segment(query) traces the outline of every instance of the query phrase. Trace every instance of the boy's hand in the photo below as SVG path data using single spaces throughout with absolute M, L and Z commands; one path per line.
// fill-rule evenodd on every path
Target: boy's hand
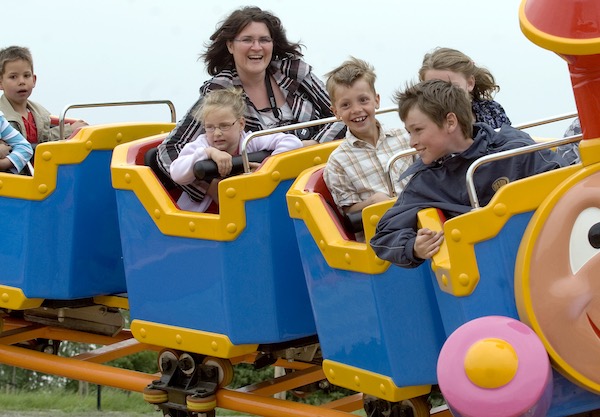
M 232 167 L 232 157 L 229 153 L 219 150 L 215 148 L 210 148 L 210 152 L 209 156 L 217 165 L 219 174 L 221 177 L 225 177 L 231 173 Z
M 250 173 L 251 172 L 253 172 L 260 167 L 261 163 L 255 162 L 249 162 Z
M 377 192 L 368 198 L 368 199 L 358 203 L 353 204 L 352 206 L 342 207 L 343 210 L 346 214 L 363 210 L 365 208 L 370 205 L 384 201 L 390 200 L 390 197 L 385 193 L 381 192 Z
M 302 144 L 304 148 L 305 147 L 319 144 L 320 143 L 312 139 L 308 139 L 306 140 L 302 140 Z
M 381 192 L 377 192 L 370 197 L 366 200 L 366 201 L 369 205 L 381 202 L 390 200 L 390 197 L 385 193 Z
M 71 126 L 73 130 L 74 131 L 79 128 L 81 128 L 89 125 L 88 123 L 82 120 L 79 120 L 71 124 Z
M 444 238 L 443 231 L 435 232 L 426 228 L 418 229 L 413 250 L 414 254 L 417 258 L 424 259 L 429 259 L 438 252 Z
M 7 155 L 11 152 L 12 148 L 12 147 L 2 140 L 0 140 L 0 159 L 6 158 Z

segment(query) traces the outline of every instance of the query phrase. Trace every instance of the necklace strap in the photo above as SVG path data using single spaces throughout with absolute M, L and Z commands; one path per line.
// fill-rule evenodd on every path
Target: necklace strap
M 266 71 L 265 78 L 265 85 L 270 105 L 270 106 L 275 117 L 276 118 L 280 120 L 280 112 L 278 108 L 271 83 L 270 77 L 268 71 Z

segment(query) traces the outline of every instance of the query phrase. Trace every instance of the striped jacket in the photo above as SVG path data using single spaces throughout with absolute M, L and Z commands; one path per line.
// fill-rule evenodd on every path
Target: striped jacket
M 331 103 L 323 83 L 314 75 L 310 66 L 300 59 L 285 59 L 272 61 L 269 70 L 280 88 L 287 96 L 287 103 L 292 111 L 294 119 L 293 123 L 309 121 L 334 116 L 330 109 Z M 203 84 L 200 90 L 200 97 L 174 129 L 158 148 L 158 162 L 162 170 L 168 175 L 170 165 L 178 156 L 185 144 L 195 139 L 204 132 L 201 122 L 193 116 L 201 105 L 203 97 L 210 91 L 235 86 L 243 87 L 236 70 L 232 68 L 221 72 Z M 309 137 L 319 142 L 324 142 L 343 137 L 345 133 L 345 125 L 340 122 L 314 127 Z M 258 111 L 250 100 L 246 96 L 247 108 L 245 116 L 246 121 L 245 130 L 250 131 L 257 131 L 266 129 Z M 204 198 L 205 190 L 194 185 L 182 186 L 194 201 L 200 201 Z M 291 123 L 283 121 L 282 125 Z

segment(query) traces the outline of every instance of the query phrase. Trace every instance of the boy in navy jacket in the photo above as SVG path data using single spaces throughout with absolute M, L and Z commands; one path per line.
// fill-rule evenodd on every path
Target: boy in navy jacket
M 370 242 L 376 254 L 381 258 L 403 267 L 416 267 L 437 253 L 443 240 L 443 233 L 424 229 L 417 229 L 417 212 L 422 209 L 432 207 L 441 209 L 448 218 L 470 211 L 471 207 L 464 178 L 468 167 L 476 160 L 485 155 L 534 144 L 530 136 L 505 124 L 498 132 L 482 122 L 473 124 L 473 117 L 468 97 L 463 90 L 446 81 L 432 80 L 409 86 L 403 91 L 396 94 L 400 117 L 411 136 L 411 144 L 419 153 L 420 158 L 399 179 L 412 175 L 409 182 L 391 209 L 387 211 L 378 224 L 376 232 Z M 481 205 L 487 204 L 500 186 L 515 180 L 568 165 L 562 157 L 550 150 L 542 150 L 493 162 L 479 167 L 475 176 L 475 184 Z

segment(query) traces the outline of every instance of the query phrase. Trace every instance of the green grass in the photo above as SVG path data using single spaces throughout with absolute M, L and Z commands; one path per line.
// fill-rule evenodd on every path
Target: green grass
M 8 394 L 4 392 L 0 393 L 0 401 L 3 411 L 46 411 L 51 410 L 61 411 L 65 413 L 85 413 L 97 411 L 97 396 L 95 392 L 85 396 L 58 390 L 56 391 L 41 391 L 12 393 Z M 122 412 L 130 414 L 131 416 L 160 415 L 160 413 L 154 411 L 154 407 L 144 401 L 142 395 L 134 392 L 130 393 L 110 388 L 104 388 L 101 392 L 101 410 L 105 412 Z
M 104 387 L 101 392 L 101 411 L 97 411 L 97 396 L 95 391 L 86 396 L 62 390 L 50 391 L 34 391 L 30 392 L 24 391 L 7 393 L 3 390 L 0 391 L 0 401 L 2 412 L 15 412 L 15 416 L 20 416 L 19 412 L 33 412 L 27 416 L 35 417 L 35 412 L 45 413 L 40 415 L 40 417 L 51 415 L 67 417 L 71 414 L 84 415 L 90 417 L 114 415 L 120 417 L 162 417 L 161 413 L 155 410 L 153 406 L 144 401 L 141 393 L 130 392 Z M 217 409 L 217 416 L 249 416 L 246 414 L 242 414 L 229 410 Z M 358 415 L 365 415 L 359 411 Z

